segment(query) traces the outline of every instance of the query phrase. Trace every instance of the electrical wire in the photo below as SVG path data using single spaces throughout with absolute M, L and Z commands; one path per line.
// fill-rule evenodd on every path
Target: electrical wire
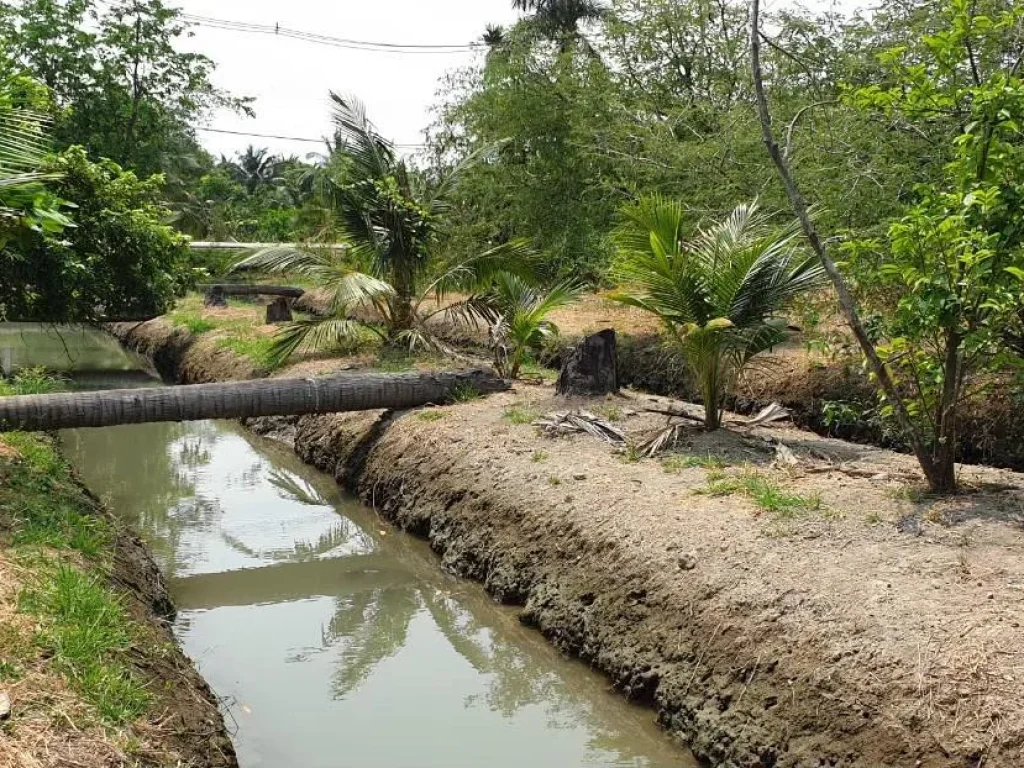
M 241 131 L 226 129 L 200 126 L 195 129 L 201 131 L 214 133 L 249 137 L 292 141 L 308 143 L 325 144 L 325 138 L 316 139 L 312 138 L 281 135 Z M 416 149 L 425 147 L 425 144 L 407 143 L 396 143 L 391 145 L 399 149 Z
M 449 54 L 473 52 L 485 46 L 479 43 L 440 45 L 442 44 L 404 44 L 355 40 L 325 35 L 282 27 L 278 24 L 268 25 L 228 20 L 183 13 L 180 18 L 184 21 L 198 26 L 229 31 L 277 36 L 289 38 L 311 43 L 353 50 L 387 53 L 414 54 Z

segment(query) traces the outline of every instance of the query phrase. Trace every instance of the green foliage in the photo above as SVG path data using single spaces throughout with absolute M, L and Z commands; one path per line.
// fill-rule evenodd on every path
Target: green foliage
M 788 519 L 798 516 L 800 512 L 822 510 L 822 501 L 819 495 L 806 496 L 786 492 L 773 480 L 757 473 L 748 472 L 738 475 L 728 475 L 717 473 L 709 473 L 706 487 L 697 489 L 693 493 L 715 497 L 722 497 L 740 494 L 748 497 L 761 511 L 770 513 L 776 519 Z
M 491 326 L 491 343 L 495 353 L 495 366 L 500 375 L 513 379 L 519 378 L 521 368 L 529 353 L 538 351 L 558 335 L 558 327 L 546 317 L 555 310 L 573 303 L 577 298 L 581 289 L 577 284 L 561 283 L 545 291 L 535 287 L 521 277 L 511 273 L 502 273 L 495 276 L 493 286 L 487 293 L 475 299 L 484 316 L 497 317 Z
M 327 169 L 316 178 L 321 196 L 335 217 L 334 232 L 349 246 L 345 252 L 312 246 L 299 249 L 284 247 L 267 249 L 239 262 L 238 269 L 301 274 L 329 291 L 332 314 L 291 323 L 278 332 L 272 358 L 280 363 L 299 350 L 335 349 L 363 337 L 368 329 L 390 345 L 439 350 L 444 348 L 432 331 L 431 320 L 474 324 L 486 317 L 487 307 L 477 299 L 488 292 L 499 272 L 517 269 L 527 275 L 527 249 L 517 242 L 505 243 L 456 261 L 442 261 L 437 249 L 448 206 L 446 198 L 460 170 L 431 185 L 411 172 L 392 145 L 375 132 L 361 103 L 332 94 L 336 135 Z M 454 291 L 471 293 L 471 298 L 446 306 L 445 298 Z M 357 318 L 358 311 L 376 316 L 371 320 Z M 426 309 L 428 299 L 437 304 L 435 309 Z M 471 165 L 478 159 L 470 156 L 464 164 Z
M 676 455 L 667 457 L 662 460 L 662 467 L 666 473 L 676 473 L 686 469 L 699 468 L 709 470 L 721 470 L 729 466 L 729 462 L 721 457 L 709 453 L 705 455 L 690 456 Z
M 195 312 L 177 312 L 171 314 L 172 322 L 187 329 L 192 335 L 201 335 L 215 329 L 218 325 L 211 320 L 204 317 Z
M 817 260 L 801 253 L 795 244 L 796 228 L 776 230 L 755 204 L 738 207 L 729 218 L 702 229 L 692 241 L 683 241 L 683 205 L 653 195 L 623 209 L 624 223 L 614 236 L 620 253 L 615 274 L 625 287 L 614 299 L 657 316 L 698 380 L 706 411 L 706 427 L 711 430 L 719 428 L 725 392 L 751 358 L 786 340 L 786 321 L 777 315 L 797 296 L 822 284 L 825 275 Z
M 880 57 L 886 76 L 883 84 L 848 90 L 847 102 L 866 112 L 931 133 L 944 150 L 948 161 L 932 183 L 917 185 L 910 209 L 890 222 L 884 238 L 853 239 L 845 245 L 849 270 L 858 282 L 864 304 L 878 317 L 879 351 L 902 392 L 915 429 L 931 455 L 925 471 L 937 491 L 955 487 L 956 413 L 970 393 L 967 387 L 981 373 L 999 369 L 1007 364 L 1006 333 L 1021 322 L 1020 306 L 1024 293 L 1024 229 L 1019 206 L 1024 197 L 1024 153 L 1021 140 L 1024 123 L 1024 87 L 1014 55 L 1008 59 L 1005 46 L 1024 20 L 1024 9 L 993 7 L 991 16 L 970 0 L 952 0 L 943 11 L 944 26 L 910 44 L 892 48 Z M 884 403 L 880 415 L 891 416 L 893 403 Z
M 541 414 L 533 407 L 516 404 L 505 409 L 502 416 L 504 420 L 513 425 L 525 425 L 530 424 L 537 420 Z
M 128 651 L 134 642 L 133 628 L 121 604 L 100 578 L 63 563 L 50 566 L 41 584 L 23 593 L 20 601 L 21 609 L 40 617 L 41 621 L 37 642 L 51 656 L 55 665 L 96 709 L 103 721 L 111 725 L 122 725 L 132 721 L 144 712 L 150 700 L 144 687 L 118 657 Z
M 450 73 L 441 91 L 445 95 L 430 133 L 432 164 L 439 174 L 482 145 L 502 142 L 496 156 L 465 173 L 455 194 L 450 249 L 462 253 L 479 242 L 523 236 L 539 250 L 553 274 L 603 283 L 611 252 L 608 241 L 616 210 L 627 200 L 653 192 L 684 201 L 692 221 L 727 215 L 739 201 L 761 196 L 769 209 L 781 209 L 786 201 L 763 150 L 747 63 L 748 4 L 737 0 L 612 0 L 600 14 L 574 12 L 593 3 L 525 2 L 538 13 L 492 40 L 489 54 L 474 66 Z M 933 23 L 933 5 L 893 2 L 884 2 L 876 17 L 842 18 L 836 13 L 788 8 L 770 17 L 774 45 L 766 49 L 768 86 L 779 124 L 786 127 L 790 160 L 809 196 L 821 202 L 822 227 L 877 232 L 878 223 L 902 210 L 907 189 L 930 179 L 946 160 L 927 134 L 897 129 L 841 101 L 840 82 L 878 83 L 881 69 L 873 54 L 895 40 L 912 39 Z M 552 35 L 536 19 L 558 15 L 559 7 L 568 11 Z
M 433 409 L 423 410 L 417 412 L 417 418 L 422 421 L 430 423 L 436 422 L 442 420 L 447 416 L 443 411 Z
M 74 225 L 59 237 L 48 233 L 36 233 L 0 251 L 0 317 L 28 321 L 63 322 L 88 322 L 106 319 L 150 318 L 163 313 L 172 305 L 174 297 L 188 279 L 188 250 L 185 240 L 164 223 L 169 212 L 160 204 L 161 180 L 158 176 L 143 181 L 109 161 L 91 163 L 82 148 L 74 147 L 51 159 L 44 169 L 58 178 L 51 185 L 57 195 L 74 203 Z
M 181 49 L 189 28 L 181 19 L 181 11 L 160 0 L 33 0 L 0 6 L 0 28 L 7 50 L 17 63 L 51 90 L 55 103 L 55 134 L 60 147 L 83 144 L 93 157 L 107 157 L 143 176 L 170 171 L 183 176 L 204 155 L 195 143 L 192 125 L 215 108 L 248 110 L 247 102 L 230 97 L 212 85 L 213 62 L 203 55 Z

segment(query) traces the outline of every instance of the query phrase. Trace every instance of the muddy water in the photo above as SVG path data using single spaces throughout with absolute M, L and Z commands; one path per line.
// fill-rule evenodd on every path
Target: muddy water
M 168 577 L 180 612 L 176 629 L 182 643 L 225 704 L 243 767 L 352 768 L 646 766 L 654 768 L 696 765 L 655 726 L 652 713 L 630 706 L 608 689 L 607 681 L 579 664 L 562 659 L 544 640 L 517 622 L 514 612 L 498 607 L 475 585 L 446 576 L 425 544 L 386 527 L 373 512 L 341 494 L 331 479 L 302 465 L 289 449 L 252 436 L 232 423 L 199 422 L 70 431 L 63 436 L 67 451 L 89 486 L 148 539 Z

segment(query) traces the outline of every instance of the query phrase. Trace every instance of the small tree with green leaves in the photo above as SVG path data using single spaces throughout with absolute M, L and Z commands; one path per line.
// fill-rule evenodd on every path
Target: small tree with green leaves
M 316 181 L 322 201 L 334 216 L 334 234 L 347 244 L 347 250 L 280 247 L 266 250 L 240 261 L 238 268 L 307 275 L 329 292 L 330 314 L 297 321 L 282 328 L 275 341 L 272 358 L 280 363 L 298 350 L 324 350 L 358 341 L 367 331 L 377 334 L 386 344 L 442 348 L 431 321 L 446 319 L 458 323 L 476 323 L 488 318 L 480 299 L 489 290 L 496 275 L 513 270 L 529 275 L 529 250 L 520 242 L 501 243 L 464 258 L 447 261 L 440 254 L 441 235 L 448 210 L 448 196 L 461 169 L 477 160 L 480 154 L 473 154 L 437 184 L 429 184 L 410 169 L 391 143 L 378 134 L 359 101 L 332 94 L 335 135 L 328 164 Z M 445 301 L 453 292 L 470 296 L 451 302 Z M 369 308 L 376 317 L 366 317 Z
M 904 215 L 891 222 L 885 238 L 848 241 L 844 248 L 849 276 L 853 276 L 862 307 L 875 311 L 879 321 L 875 339 L 866 332 L 852 295 L 807 214 L 806 203 L 774 138 L 760 77 L 758 15 L 759 3 L 755 0 L 752 29 L 754 71 L 766 141 L 805 229 L 837 289 L 840 301 L 881 390 L 885 410 L 904 430 L 933 492 L 956 490 L 957 413 L 967 399 L 977 394 L 978 379 L 1008 359 L 1003 334 L 1018 323 L 1024 273 L 1024 221 L 1019 213 L 1024 194 L 1024 83 L 1019 76 L 1024 53 L 1024 9 L 1017 4 L 996 6 L 988 16 L 979 12 L 979 4 L 970 0 L 951 0 L 945 10 L 946 28 L 884 53 L 882 83 L 847 92 L 848 104 L 885 119 L 894 129 L 938 135 L 938 148 L 950 158 L 940 179 L 916 189 L 916 199 Z
M 625 289 L 614 297 L 619 301 L 658 316 L 671 340 L 683 356 L 698 385 L 705 407 L 705 425 L 708 430 L 719 429 L 725 393 L 752 358 L 787 339 L 787 322 L 778 314 L 797 296 L 822 284 L 824 273 L 818 262 L 796 246 L 797 229 L 792 226 L 781 230 L 772 226 L 767 216 L 754 204 L 738 206 L 728 218 L 703 228 L 693 240 L 683 241 L 685 214 L 681 203 L 653 195 L 623 209 L 625 222 L 614 234 L 619 253 L 615 272 Z

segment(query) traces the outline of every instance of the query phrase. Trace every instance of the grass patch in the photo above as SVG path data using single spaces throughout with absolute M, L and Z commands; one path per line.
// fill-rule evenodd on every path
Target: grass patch
M 480 391 L 471 385 L 465 384 L 461 384 L 454 387 L 449 396 L 449 402 L 454 404 L 472 402 L 483 398 L 485 394 Z
M 635 464 L 640 462 L 643 457 L 642 452 L 638 449 L 636 445 L 631 444 L 627 444 L 619 455 L 621 461 L 628 464 Z
M 723 497 L 738 494 L 746 496 L 763 512 L 767 512 L 777 519 L 792 519 L 804 512 L 821 510 L 823 506 L 820 495 L 816 494 L 806 496 L 787 492 L 771 479 L 757 473 L 749 472 L 739 475 L 728 475 L 723 472 L 714 471 L 709 473 L 706 487 L 697 489 L 693 493 L 715 497 Z
M 600 405 L 592 408 L 593 412 L 605 419 L 605 420 L 613 423 L 622 421 L 624 417 L 623 411 L 620 407 L 612 405 Z
M 225 337 L 217 340 L 217 347 L 228 350 L 248 359 L 258 366 L 271 371 L 279 367 L 280 361 L 275 360 L 272 351 L 274 340 L 273 336 L 262 336 L 254 338 Z
M 96 576 L 85 573 L 66 563 L 58 563 L 40 573 L 41 584 L 22 593 L 20 604 L 22 610 L 39 618 L 41 623 L 36 642 L 56 667 L 77 689 L 85 700 L 94 706 L 103 721 L 113 725 L 122 725 L 139 717 L 147 708 L 150 696 L 125 664 L 115 658 L 128 651 L 134 642 L 133 627 L 118 599 Z
M 548 483 L 553 487 L 561 486 L 562 482 L 560 478 L 555 476 L 548 477 Z
M 550 455 L 546 452 L 541 450 L 537 450 L 533 452 L 531 459 L 533 463 L 541 463 L 547 461 Z
M 518 404 L 507 407 L 504 411 L 502 417 L 506 421 L 515 425 L 526 425 L 531 424 L 540 417 L 540 413 L 531 407 Z
M 0 379 L 0 396 L 26 395 L 49 394 L 62 391 L 66 388 L 64 380 L 48 372 L 43 367 L 19 369 L 11 379 Z
M 667 457 L 662 461 L 662 467 L 666 473 L 677 473 L 685 469 L 699 468 L 709 470 L 721 470 L 729 466 L 728 462 L 721 457 L 709 453 L 703 456 L 691 456 L 675 455 Z
M 0 681 L 19 679 L 25 664 L 41 656 L 54 671 L 64 677 L 106 725 L 121 726 L 144 714 L 150 699 L 144 685 L 136 678 L 125 656 L 138 641 L 139 629 L 126 613 L 117 594 L 107 586 L 107 560 L 113 536 L 110 527 L 81 487 L 51 437 L 13 431 L 0 436 L 6 450 L 0 461 L 0 531 L 6 531 L 2 544 L 32 572 L 31 584 L 19 594 L 19 610 L 33 617 L 36 628 L 33 635 L 22 633 L 14 626 L 0 624 Z M 53 391 L 63 384 L 39 371 L 29 371 L 0 384 L 0 395 Z
M 417 418 L 422 421 L 430 423 L 439 421 L 445 418 L 446 414 L 442 411 L 434 409 L 422 410 L 417 412 Z
M 172 313 L 171 318 L 173 325 L 185 328 L 194 335 L 202 335 L 217 328 L 217 323 L 196 313 L 188 312 Z

